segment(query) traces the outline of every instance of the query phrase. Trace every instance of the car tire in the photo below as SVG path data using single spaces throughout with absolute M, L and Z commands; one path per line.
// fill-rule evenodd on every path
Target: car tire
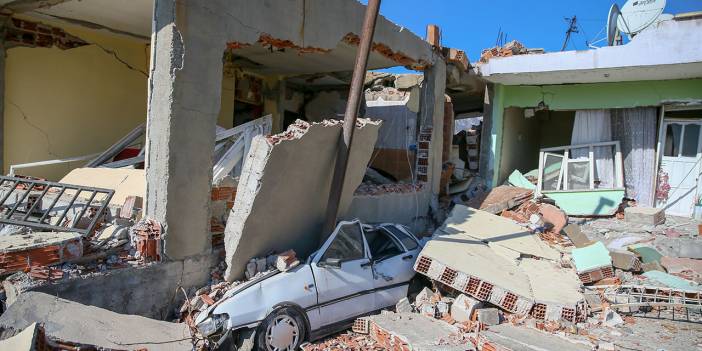
M 261 323 L 256 332 L 256 349 L 262 351 L 278 351 L 297 350 L 306 338 L 307 331 L 304 317 L 295 309 L 290 307 L 282 307 L 275 310 Z

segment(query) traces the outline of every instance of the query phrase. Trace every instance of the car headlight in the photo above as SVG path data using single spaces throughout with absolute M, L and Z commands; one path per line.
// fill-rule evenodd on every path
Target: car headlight
M 226 314 L 221 314 L 217 315 L 214 315 L 207 318 L 201 322 L 196 326 L 198 330 L 204 337 L 208 337 L 220 331 L 225 324 L 228 317 Z

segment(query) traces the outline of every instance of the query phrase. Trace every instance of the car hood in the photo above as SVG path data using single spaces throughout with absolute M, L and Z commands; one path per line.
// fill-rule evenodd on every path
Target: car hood
M 237 286 L 226 292 L 223 298 L 198 316 L 196 325 L 211 315 L 227 314 L 229 318 L 228 324 L 229 328 L 235 328 L 260 322 L 272 311 L 280 305 L 294 305 L 304 309 L 317 303 L 317 293 L 311 268 L 308 264 L 302 264 L 284 273 L 276 271 Z

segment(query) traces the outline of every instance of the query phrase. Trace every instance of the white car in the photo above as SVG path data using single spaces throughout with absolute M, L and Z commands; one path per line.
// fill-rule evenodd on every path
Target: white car
M 219 345 L 232 341 L 235 350 L 252 349 L 273 351 L 284 350 L 296 350 L 305 340 L 313 340 L 347 327 L 357 318 L 394 305 L 407 295 L 410 282 L 415 274 L 413 266 L 420 250 L 420 242 L 403 226 L 395 224 L 364 225 L 356 221 L 341 221 L 326 242 L 302 264 L 286 272 L 274 272 L 240 285 L 228 291 L 222 299 L 198 316 L 196 323 L 198 331 L 205 337 Z

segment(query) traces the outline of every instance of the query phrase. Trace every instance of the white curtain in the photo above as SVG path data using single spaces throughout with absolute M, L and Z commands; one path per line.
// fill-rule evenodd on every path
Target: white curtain
M 612 137 L 611 118 L 609 110 L 577 110 L 575 117 L 571 141 L 571 145 L 598 143 L 599 142 L 612 141 Z M 598 147 L 594 148 L 595 170 L 595 188 L 610 188 L 614 187 L 614 152 L 612 148 Z M 588 158 L 589 153 L 589 149 L 577 149 L 572 151 L 572 155 L 571 159 L 584 158 Z
M 624 166 L 625 185 L 627 197 L 635 199 L 641 205 L 653 207 L 653 192 L 655 177 L 655 155 L 657 124 L 657 107 L 642 107 L 640 108 L 618 109 L 612 110 L 612 135 L 616 140 L 620 140 Z

